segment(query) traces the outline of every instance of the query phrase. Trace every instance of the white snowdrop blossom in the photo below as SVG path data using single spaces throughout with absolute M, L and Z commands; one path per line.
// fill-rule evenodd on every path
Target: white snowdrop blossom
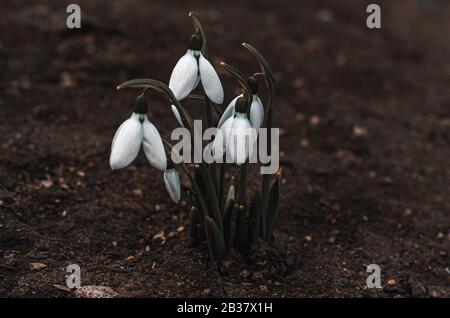
M 109 163 L 112 170 L 120 169 L 125 167 L 132 163 L 137 156 L 142 145 L 146 156 L 151 165 L 160 170 L 165 172 L 167 165 L 167 159 L 162 140 L 157 128 L 151 123 L 146 114 L 134 112 L 129 119 L 122 123 L 116 132 L 112 142 L 111 149 L 110 159 Z
M 232 161 L 238 165 L 242 164 L 248 159 L 251 154 L 253 149 L 253 145 L 257 138 L 257 129 L 253 127 L 248 117 L 244 100 L 241 96 L 237 96 L 230 104 L 225 111 L 219 123 L 219 131 L 213 143 L 213 152 L 216 159 L 221 156 L 226 152 L 229 154 Z M 259 109 L 258 101 L 254 98 L 253 104 L 257 107 L 255 111 L 258 115 L 254 119 L 260 127 L 264 110 L 262 110 L 262 115 L 258 113 Z
M 264 108 L 262 103 L 259 97 L 255 93 L 252 98 L 252 102 L 250 108 L 250 114 L 249 118 L 252 127 L 258 130 L 261 126 L 264 120 Z M 220 119 L 218 125 L 219 129 L 225 122 L 229 118 L 234 116 L 235 112 L 235 104 L 238 98 L 244 96 L 241 94 L 233 99 L 227 107 L 224 112 Z
M 223 102 L 224 94 L 221 82 L 216 72 L 211 64 L 201 53 L 201 38 L 196 34 L 191 36 L 189 43 L 189 48 L 184 56 L 178 61 L 173 70 L 169 82 L 169 87 L 172 91 L 177 99 L 181 100 L 188 96 L 193 89 L 195 89 L 200 81 L 208 98 L 213 102 L 220 105 Z

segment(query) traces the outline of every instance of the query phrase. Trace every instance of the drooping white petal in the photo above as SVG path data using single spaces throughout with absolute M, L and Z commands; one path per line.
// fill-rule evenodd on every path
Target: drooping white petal
M 197 87 L 200 82 L 200 76 L 199 73 L 196 79 L 196 81 L 194 85 L 193 90 L 196 88 L 197 88 Z
M 137 157 L 143 138 L 143 131 L 141 122 L 139 120 L 139 114 L 133 113 L 130 118 L 123 122 L 116 132 L 111 145 L 110 164 L 111 169 L 114 170 L 123 168 L 127 166 Z
M 181 195 L 181 185 L 179 176 L 176 170 L 174 169 L 169 169 L 164 172 L 164 181 L 166 189 L 168 192 L 172 200 L 176 203 L 178 203 L 180 199 Z
M 264 118 L 264 108 L 260 99 L 257 95 L 253 95 L 253 98 L 252 103 L 250 107 L 250 122 L 253 128 L 257 129 L 258 130 L 261 126 L 263 122 Z
M 229 136 L 229 140 L 227 150 L 232 160 L 235 164 L 240 165 L 244 163 L 247 159 L 251 153 L 250 153 L 253 149 L 253 144 L 256 139 L 256 131 L 251 125 L 245 114 L 237 113 L 233 121 L 231 128 L 231 133 Z
M 187 96 L 195 87 L 198 83 L 198 63 L 196 58 L 194 55 L 194 51 L 188 50 L 186 54 L 182 57 L 180 59 L 175 66 L 172 72 L 169 83 L 169 87 L 172 91 L 177 99 L 181 100 Z
M 217 104 L 221 104 L 223 102 L 224 94 L 222 86 L 219 78 L 216 72 L 210 62 L 200 54 L 199 59 L 199 70 L 202 84 L 206 94 L 210 100 Z
M 181 117 L 178 111 L 178 110 L 175 105 L 171 105 L 171 108 L 173 113 L 176 118 L 177 121 L 181 127 L 184 127 L 184 125 L 183 125 Z
M 146 115 L 143 124 L 143 147 L 145 154 L 151 165 L 160 170 L 164 171 L 167 167 L 167 159 L 162 140 L 160 135 L 156 127 L 148 120 Z
M 214 158 L 218 159 L 222 157 L 224 154 L 226 150 L 232 130 L 231 129 L 234 117 L 232 116 L 227 119 L 220 128 L 213 142 L 213 150 Z
M 229 104 L 222 115 L 220 119 L 218 124 L 218 128 L 220 128 L 225 121 L 229 118 L 234 116 L 235 110 L 235 104 L 238 98 L 244 96 L 241 94 L 233 99 Z

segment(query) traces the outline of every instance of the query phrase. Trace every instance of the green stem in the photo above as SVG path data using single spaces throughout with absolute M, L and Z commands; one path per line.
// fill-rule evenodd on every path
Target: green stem
M 215 188 L 210 174 L 209 173 L 207 166 L 206 167 L 203 163 L 199 165 L 200 172 L 204 181 L 206 185 L 207 191 L 212 203 L 212 207 L 214 215 L 214 220 L 218 225 L 221 232 L 223 235 L 223 224 L 220 212 L 220 208 L 217 197 Z
M 219 186 L 218 190 L 219 194 L 219 202 L 223 212 L 222 215 L 225 213 L 224 208 L 225 208 L 224 197 L 225 177 L 225 156 L 224 154 L 223 162 L 219 164 L 220 168 L 219 182 Z
M 211 102 L 207 96 L 205 94 L 205 102 L 206 110 L 205 108 L 206 113 L 206 117 L 207 127 L 205 128 L 209 128 L 213 126 L 212 119 L 212 107 Z
M 247 177 L 248 163 L 246 162 L 241 165 L 239 176 L 239 188 L 238 201 L 240 205 L 245 206 L 246 206 L 246 192 L 247 184 L 246 186 L 247 181 Z
M 179 165 L 183 170 L 185 174 L 186 174 L 190 181 L 195 194 L 200 205 L 200 209 L 199 210 L 202 217 L 209 214 L 208 211 L 207 207 L 206 202 L 203 197 L 202 193 L 195 180 L 189 172 L 187 168 L 185 163 L 180 163 Z M 165 145 L 170 151 L 171 152 L 173 148 L 171 144 L 166 138 L 162 136 L 162 140 Z
M 262 205 L 261 210 L 263 223 L 262 225 L 263 237 L 265 237 L 266 230 L 266 226 L 265 221 L 267 217 L 268 197 L 269 188 L 271 177 L 272 176 L 268 174 L 264 174 L 262 177 L 261 190 L 261 195 Z M 267 153 L 270 158 L 272 153 L 271 136 L 271 131 L 273 123 L 273 110 L 272 106 L 273 100 L 273 92 L 269 91 L 268 99 L 267 122 Z
M 208 209 L 205 201 L 203 197 L 202 193 L 195 180 L 191 175 L 183 163 L 181 165 L 185 173 L 188 177 L 192 185 L 195 194 L 200 205 L 200 211 L 201 217 L 204 217 L 205 215 L 209 215 Z
M 211 102 L 207 96 L 206 97 L 206 93 L 204 93 L 206 112 L 206 117 L 207 127 L 205 128 L 209 128 L 213 126 L 213 115 L 212 117 L 213 106 Z M 218 191 L 218 184 L 216 170 L 216 165 L 214 162 L 210 165 L 209 170 L 215 186 L 215 190 Z

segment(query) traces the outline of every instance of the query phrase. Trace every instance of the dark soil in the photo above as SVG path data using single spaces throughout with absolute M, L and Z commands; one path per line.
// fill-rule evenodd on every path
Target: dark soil
M 0 297 L 73 297 L 73 293 L 54 285 L 65 285 L 65 267 L 73 263 L 81 266 L 82 285 L 108 285 L 124 297 L 195 297 L 200 296 L 249 297 L 437 297 L 450 295 L 450 89 L 450 3 L 446 1 L 378 1 L 382 7 L 382 30 L 366 29 L 366 3 L 362 1 L 217 1 L 77 1 L 82 7 L 82 30 L 65 29 L 66 6 L 70 1 L 4 1 L 0 2 L 0 213 Z M 195 9 L 203 19 L 209 38 L 209 50 L 216 67 L 222 59 L 250 74 L 258 70 L 252 56 L 239 45 L 245 40 L 261 50 L 271 63 L 277 80 L 275 125 L 282 128 L 281 145 L 284 180 L 280 215 L 273 247 L 261 244 L 246 262 L 234 254 L 220 269 L 207 259 L 207 251 L 190 246 L 187 203 L 175 207 L 164 189 L 162 175 L 148 164 L 142 153 L 130 168 L 112 172 L 108 165 L 110 146 L 116 128 L 129 116 L 136 91 L 116 92 L 116 85 L 128 79 L 144 77 L 167 81 L 173 66 L 186 49 L 186 41 L 193 27 L 186 13 Z M 166 135 L 176 124 L 164 98 L 155 94 L 150 117 Z M 380 264 L 383 289 L 367 290 L 367 264 Z M 221 72 L 226 91 L 226 103 L 234 96 L 237 83 Z M 46 268 L 32 270 L 29 263 L 44 263 Z M 199 115 L 202 110 L 192 102 L 189 106 Z M 152 238 L 163 231 L 166 241 Z

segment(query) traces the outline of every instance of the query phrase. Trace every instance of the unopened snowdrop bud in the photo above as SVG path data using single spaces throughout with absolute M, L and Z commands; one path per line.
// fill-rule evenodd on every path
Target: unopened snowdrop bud
M 216 104 L 222 104 L 224 95 L 222 86 L 218 76 L 210 62 L 202 55 L 201 50 L 202 44 L 201 37 L 197 34 L 193 34 L 189 40 L 189 48 L 186 54 L 178 61 L 173 70 L 169 82 L 169 87 L 172 91 L 177 99 L 181 100 L 187 96 L 198 84 L 201 81 L 207 97 Z
M 172 200 L 176 203 L 178 203 L 181 197 L 181 184 L 179 176 L 171 160 L 169 158 L 169 161 L 167 169 L 164 173 L 164 182 L 166 189 L 168 192 Z
M 259 83 L 258 85 L 258 81 L 255 77 L 251 76 L 247 78 L 247 83 L 253 95 L 251 104 L 249 117 L 251 124 L 253 128 L 258 129 L 260 128 L 263 122 L 264 118 L 264 108 L 260 99 L 257 94 Z
M 261 126 L 264 120 L 264 108 L 260 99 L 256 94 L 254 94 L 252 100 L 252 102 L 250 108 L 250 116 L 249 116 L 252 127 L 258 130 Z

